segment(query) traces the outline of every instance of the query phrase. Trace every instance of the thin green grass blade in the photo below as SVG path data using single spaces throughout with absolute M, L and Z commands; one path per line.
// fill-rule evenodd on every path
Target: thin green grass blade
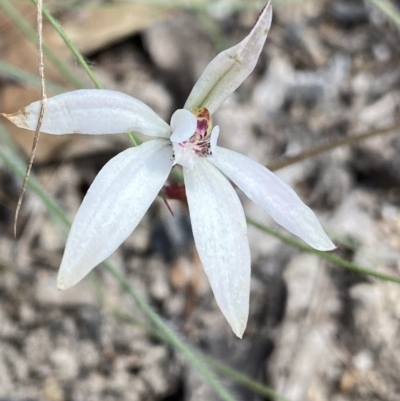
M 132 146 L 134 147 L 138 146 L 142 143 L 135 135 L 135 133 L 136 132 L 128 132 L 127 134 Z M 137 134 L 141 135 L 139 134 L 141 133 L 137 132 L 136 133 Z

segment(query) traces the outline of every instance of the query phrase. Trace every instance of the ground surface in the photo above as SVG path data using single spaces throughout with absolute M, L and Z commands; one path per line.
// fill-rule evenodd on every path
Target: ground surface
M 275 389 L 292 401 L 400 400 L 400 286 L 358 275 L 296 250 L 250 227 L 249 232 L 253 260 L 250 320 L 243 340 L 236 339 L 218 310 L 194 248 L 187 211 L 183 204 L 171 201 L 174 217 L 158 199 L 135 232 L 111 258 L 117 267 L 186 342 Z M 35 196 L 28 192 L 23 206 L 17 241 L 12 236 L 13 215 L 21 184 L 4 164 L 0 166 L 0 400 L 31 400 L 68 401 L 217 400 L 216 396 L 182 357 L 139 327 L 116 316 L 115 311 L 146 321 L 131 300 L 100 267 L 95 272 L 97 286 L 88 278 L 69 291 L 58 292 L 54 284 L 66 239 Z M 356 0 L 328 2 L 320 0 L 276 8 L 270 36 L 254 73 L 214 116 L 221 129 L 220 144 L 266 164 L 319 143 L 400 123 L 400 33 L 370 3 Z M 52 9 L 67 27 L 106 88 L 119 90 L 143 100 L 169 122 L 172 111 L 182 106 L 195 80 L 218 50 L 233 45 L 247 34 L 258 13 L 250 10 L 238 12 L 218 10 L 205 17 L 194 11 L 122 8 L 115 2 L 115 14 L 94 14 L 102 4 L 60 10 L 53 1 Z M 313 208 L 339 246 L 338 255 L 388 274 L 400 276 L 400 140 L 396 132 L 349 147 L 344 147 L 278 171 L 279 175 L 294 187 L 307 204 Z M 98 170 L 113 156 L 130 145 L 125 138 L 50 138 L 43 135 L 34 172 L 72 218 Z M 7 17 L 1 15 L 0 58 L 36 73 L 35 46 L 28 44 Z M 10 113 L 39 96 L 37 91 L 20 84 L 2 72 L 0 76 L 0 109 Z M 224 378 L 224 382 L 240 400 L 260 400 L 264 399 Z M 84 80 L 86 78 L 48 29 L 47 40 Z M 272 226 L 268 217 L 242 196 L 247 214 Z M 6 127 L 22 149 L 30 148 L 31 136 Z M 65 81 L 49 63 L 47 74 L 52 81 L 65 86 Z M 27 18 L 34 21 L 34 9 L 27 7 L 22 10 Z

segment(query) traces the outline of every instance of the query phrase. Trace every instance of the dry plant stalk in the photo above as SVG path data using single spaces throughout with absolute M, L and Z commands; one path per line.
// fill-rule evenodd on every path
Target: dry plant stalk
M 47 102 L 47 98 L 45 81 L 44 68 L 43 45 L 43 35 L 42 31 L 43 21 L 43 0 L 38 0 L 37 7 L 37 24 L 38 52 L 39 72 L 41 84 L 41 107 L 33 141 L 29 162 L 24 178 L 20 195 L 18 201 L 15 214 L 14 225 L 14 235 L 16 238 L 17 232 L 17 225 L 19 214 L 26 189 L 29 177 L 32 167 L 38 144 L 39 141 L 40 131 Z

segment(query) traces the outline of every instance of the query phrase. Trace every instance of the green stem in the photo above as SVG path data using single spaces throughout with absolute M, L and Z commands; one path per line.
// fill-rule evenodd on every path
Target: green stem
M 248 217 L 247 218 L 248 224 L 253 226 L 258 229 L 268 234 L 277 238 L 283 242 L 298 249 L 309 253 L 314 254 L 327 261 L 333 263 L 350 270 L 354 271 L 358 273 L 365 274 L 380 279 L 400 284 L 400 278 L 381 273 L 374 270 L 368 269 L 357 264 L 346 260 L 331 253 L 319 251 L 312 248 L 305 244 L 298 241 L 293 238 L 289 237 L 274 230 Z
M 139 146 L 142 142 L 135 136 L 135 132 L 129 132 L 127 134 L 132 146 L 134 147 Z M 141 134 L 137 132 L 136 132 L 137 134 Z
M 36 32 L 25 20 L 19 13 L 9 0 L 0 0 L 0 6 L 8 16 L 15 24 L 28 38 L 34 42 L 36 41 Z M 82 88 L 85 86 L 74 74 L 70 69 L 70 67 L 65 63 L 57 56 L 54 53 L 48 46 L 44 45 L 43 50 L 45 55 L 51 62 L 61 73 L 65 77 L 77 88 Z

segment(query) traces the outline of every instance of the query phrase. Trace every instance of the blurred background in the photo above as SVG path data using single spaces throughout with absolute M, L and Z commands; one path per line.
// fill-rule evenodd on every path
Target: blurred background
M 336 255 L 363 266 L 395 276 L 400 276 L 400 2 L 396 0 L 275 0 L 271 32 L 254 72 L 214 115 L 214 123 L 221 126 L 220 144 L 276 169 L 278 162 L 320 145 L 342 141 L 344 145 L 278 170 L 277 174 L 289 183 L 317 214 L 338 247 Z M 139 226 L 110 260 L 184 342 L 274 390 L 284 399 L 292 401 L 400 400 L 400 285 L 358 274 L 296 249 L 250 226 L 249 237 L 252 255 L 251 311 L 243 341 L 236 338 L 218 309 L 194 247 L 186 205 L 169 200 L 174 216 L 158 198 Z M 116 281 L 100 266 L 77 286 L 62 292 L 56 290 L 56 277 L 67 235 L 37 195 L 28 189 L 21 212 L 16 240 L 13 235 L 13 218 L 22 182 L 4 158 L 0 160 L 0 401 L 186 401 L 219 400 L 218 396 L 182 355 L 149 332 L 150 323 Z M 220 51 L 235 44 L 247 35 L 263 5 L 259 2 L 222 0 L 170 1 L 43 0 L 81 52 L 105 88 L 118 90 L 142 100 L 168 122 L 174 110 L 182 107 L 190 91 L 206 65 Z M 126 135 L 91 137 L 42 135 L 32 173 L 72 219 L 92 181 L 105 162 L 130 145 Z M 10 114 L 40 97 L 36 46 L 21 29 L 22 21 L 35 32 L 36 8 L 30 1 L 0 0 L 0 111 Z M 45 20 L 44 37 L 51 56 L 44 59 L 48 96 L 81 87 L 94 87 L 52 26 Z M 34 136 L 0 119 L 0 152 L 18 152 L 26 162 Z M 259 401 L 275 399 L 236 382 L 229 373 L 220 379 L 237 400 Z M 240 194 L 248 216 L 274 228 L 267 215 Z M 372 138 L 346 145 L 346 139 L 369 132 Z M 61 73 L 54 57 L 68 68 Z

